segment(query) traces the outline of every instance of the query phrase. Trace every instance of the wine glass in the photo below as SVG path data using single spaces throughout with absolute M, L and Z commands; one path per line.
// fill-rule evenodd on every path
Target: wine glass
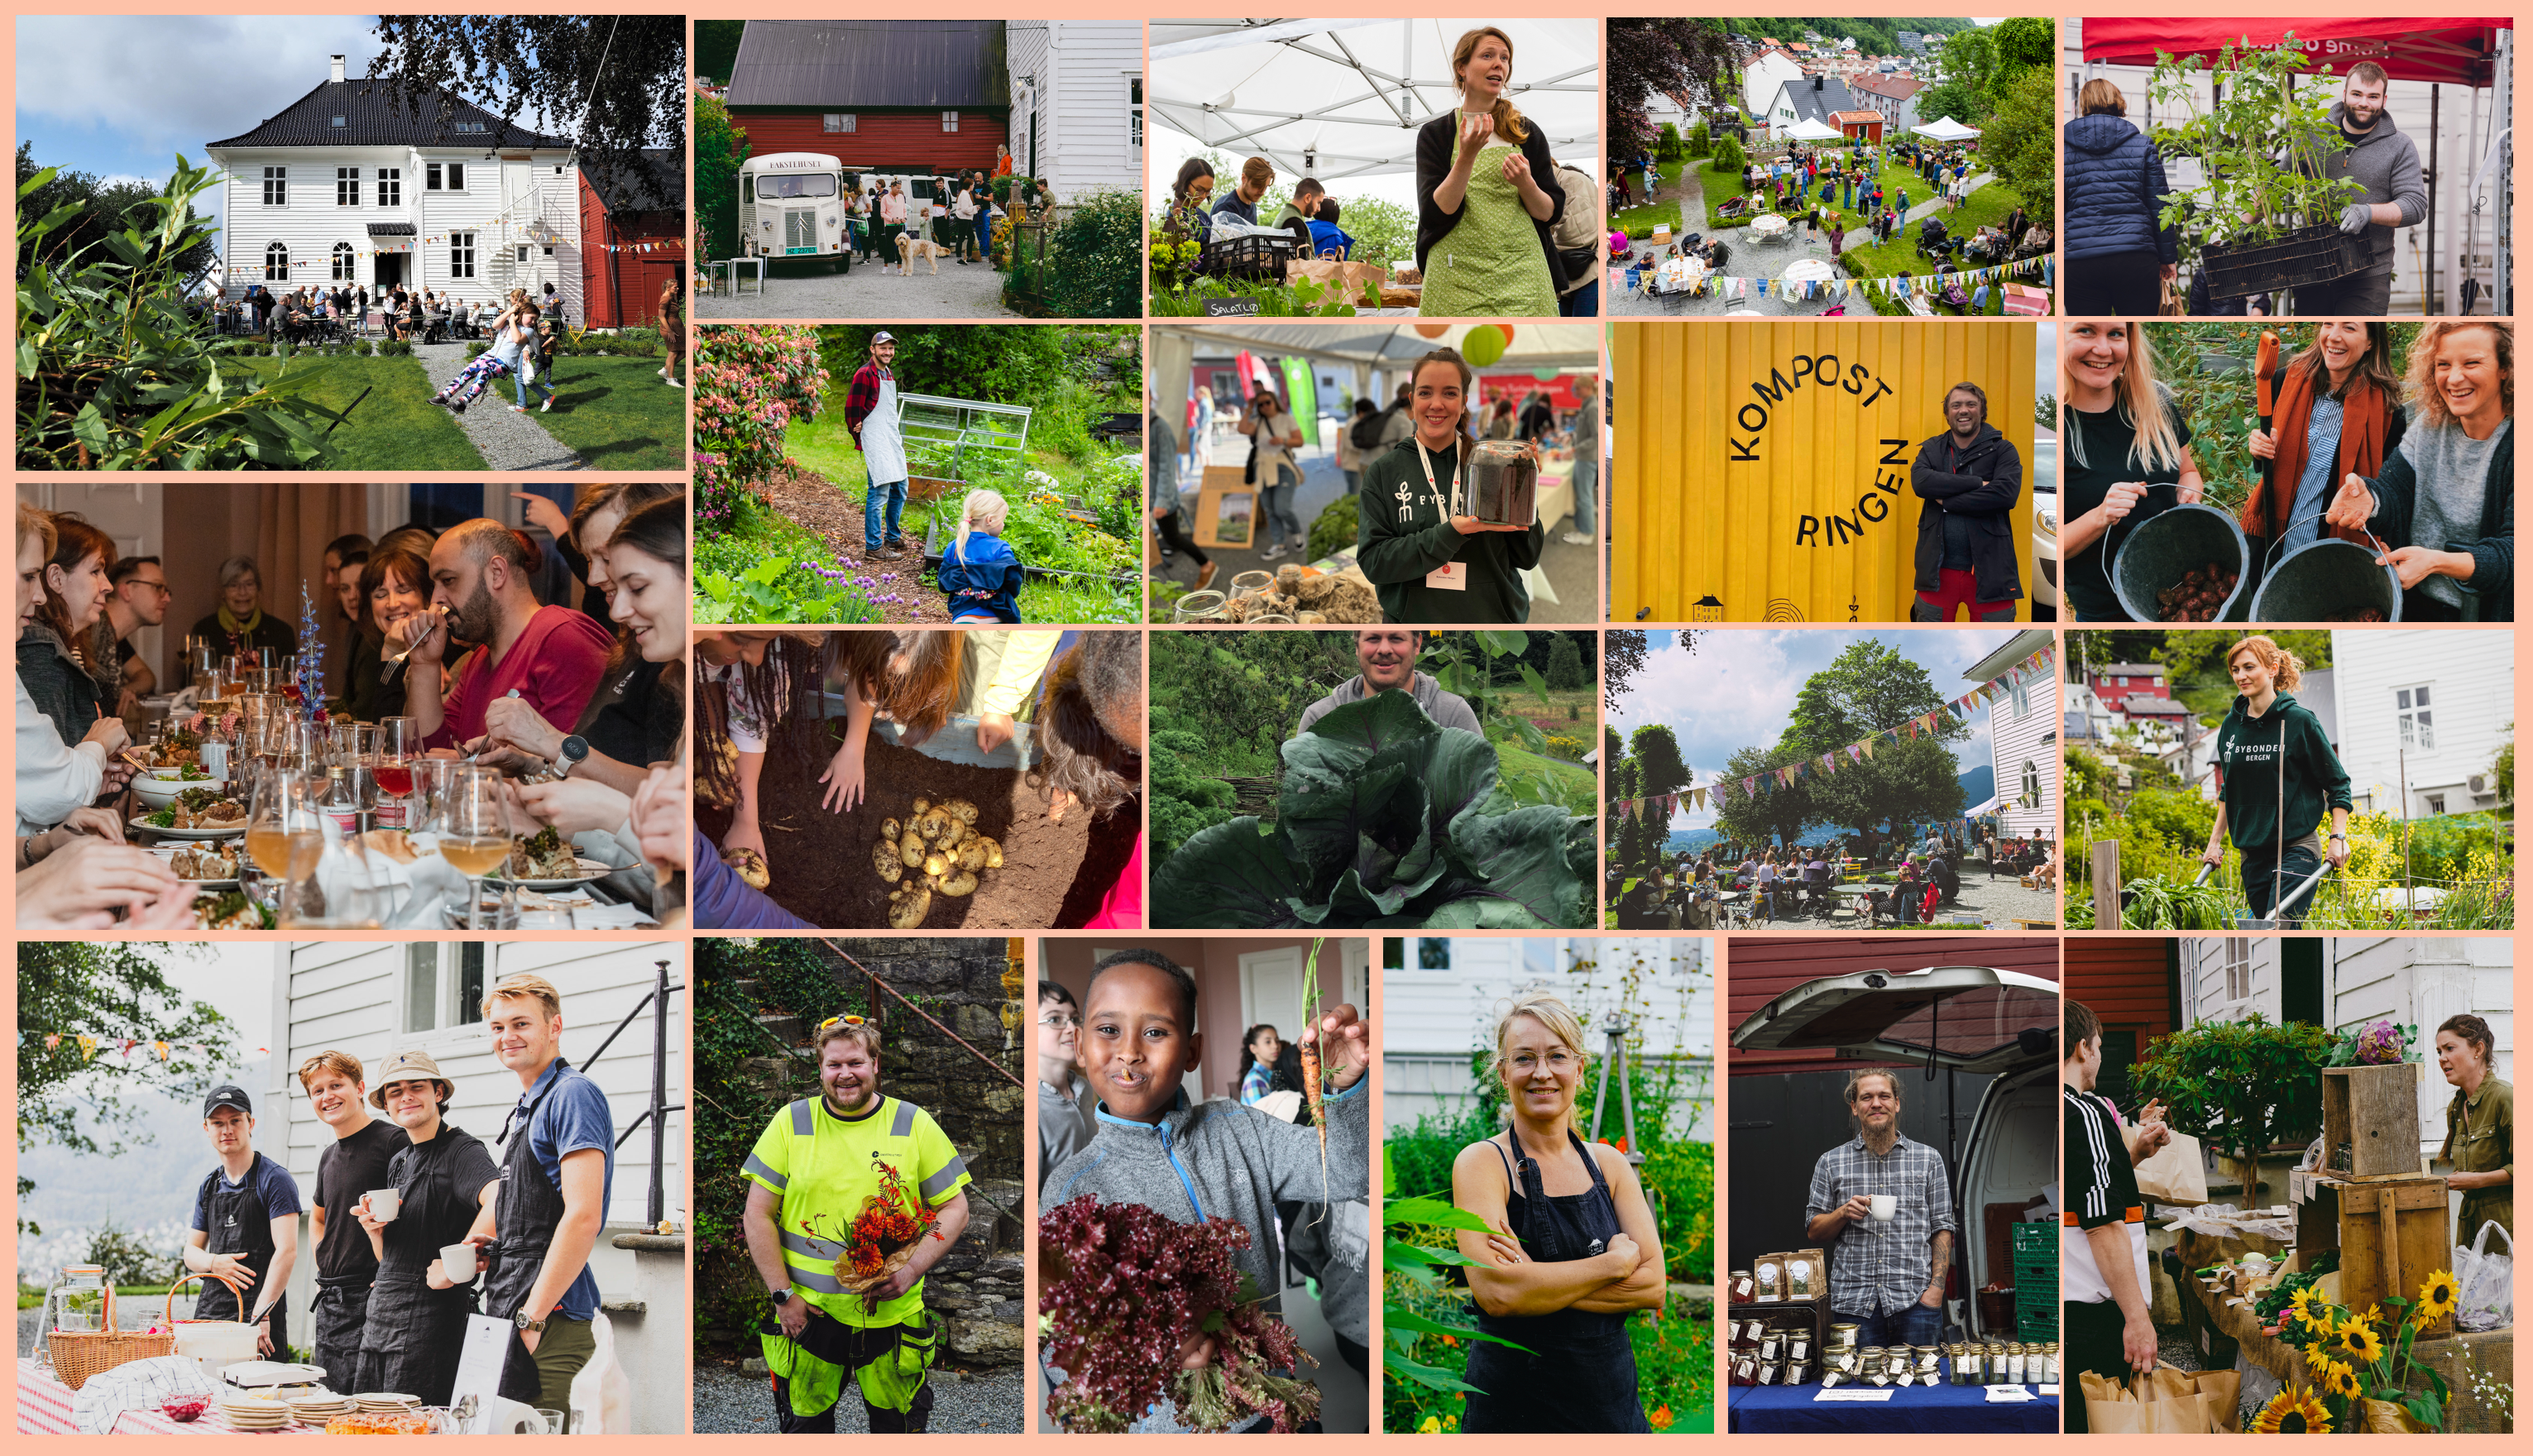
M 418 719 L 405 716 L 383 717 L 377 727 L 376 762 L 374 776 L 382 799 L 374 822 L 382 828 L 403 828 L 414 821 L 408 802 L 415 788 L 414 762 L 421 753 L 422 736 Z
M 437 831 L 439 853 L 468 880 L 469 899 L 464 929 L 481 929 L 484 877 L 506 862 L 512 845 L 505 787 L 500 771 L 484 765 L 454 764 L 431 810 L 433 828 Z
M 245 767 L 248 788 L 247 861 L 277 888 L 273 895 L 286 902 L 293 886 L 314 873 L 324 846 L 318 800 L 305 770 L 258 759 Z

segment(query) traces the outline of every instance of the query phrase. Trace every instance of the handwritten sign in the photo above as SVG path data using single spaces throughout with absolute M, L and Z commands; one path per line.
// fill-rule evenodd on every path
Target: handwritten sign
M 1208 298 L 1204 301 L 1206 317 L 1257 316 L 1260 312 L 1259 300 L 1254 298 Z

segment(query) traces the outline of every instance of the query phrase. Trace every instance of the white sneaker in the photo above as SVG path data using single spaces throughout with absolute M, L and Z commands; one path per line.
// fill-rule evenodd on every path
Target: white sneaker
M 1578 546 L 1588 546 L 1596 543 L 1597 538 L 1592 535 L 1570 530 L 1561 534 L 1561 539 L 1564 544 Z
M 667 380 L 670 386 L 682 389 L 686 386 L 683 381 L 676 379 L 671 379 Z
M 1267 547 L 1261 554 L 1261 560 L 1274 560 L 1286 554 L 1286 548 L 1280 545 Z
M 550 412 L 554 400 L 550 395 L 541 405 L 538 412 L 543 413 Z

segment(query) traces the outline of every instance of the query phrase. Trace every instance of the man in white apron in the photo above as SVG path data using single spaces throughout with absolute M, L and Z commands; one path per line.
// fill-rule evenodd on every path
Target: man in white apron
M 845 414 L 848 427 L 863 455 L 867 474 L 864 542 L 866 559 L 895 560 L 905 554 L 899 529 L 910 474 L 901 429 L 899 396 L 891 369 L 897 346 L 892 333 L 882 329 L 872 337 L 866 362 L 852 378 Z

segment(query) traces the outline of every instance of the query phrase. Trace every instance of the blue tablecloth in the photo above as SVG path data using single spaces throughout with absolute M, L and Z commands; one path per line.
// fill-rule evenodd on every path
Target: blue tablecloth
M 2058 1399 L 2049 1396 L 2019 1403 L 1987 1403 L 1983 1386 L 1912 1386 L 1895 1390 L 1888 1400 L 1875 1402 L 1814 1401 L 1822 1387 L 1814 1383 L 1792 1387 L 1728 1386 L 1729 1430 L 1736 1432 L 1849 1433 L 2055 1433 L 2059 1424 Z

